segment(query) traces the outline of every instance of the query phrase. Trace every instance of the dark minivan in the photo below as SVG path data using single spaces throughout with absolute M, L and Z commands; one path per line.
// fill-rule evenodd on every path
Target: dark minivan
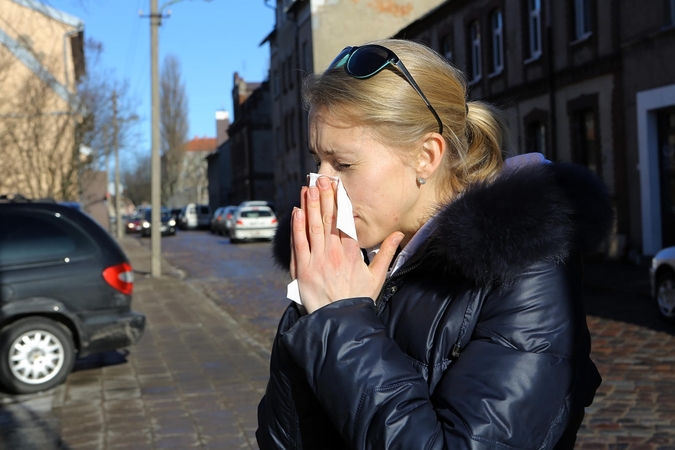
M 49 389 L 63 382 L 72 369 L 76 357 L 83 357 L 89 354 L 123 348 L 135 344 L 140 338 L 145 328 L 145 315 L 131 311 L 133 272 L 128 259 L 121 248 L 108 232 L 87 215 L 72 208 L 54 203 L 23 201 L 0 201 L 0 381 L 7 391 L 20 394 L 36 392 Z

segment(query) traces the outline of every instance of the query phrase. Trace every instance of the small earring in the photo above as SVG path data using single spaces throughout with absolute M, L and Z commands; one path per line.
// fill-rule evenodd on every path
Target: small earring
M 427 180 L 425 178 L 421 177 L 417 177 L 417 180 L 418 184 L 422 185 L 426 184 Z

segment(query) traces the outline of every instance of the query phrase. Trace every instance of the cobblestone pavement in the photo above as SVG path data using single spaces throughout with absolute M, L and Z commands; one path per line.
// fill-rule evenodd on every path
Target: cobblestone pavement
M 588 408 L 586 418 L 579 433 L 577 449 L 675 450 L 675 326 L 664 324 L 658 316 L 649 293 L 648 267 L 614 263 L 587 264 L 585 286 L 589 327 L 592 335 L 592 356 L 603 378 L 603 382 L 598 391 L 592 406 Z

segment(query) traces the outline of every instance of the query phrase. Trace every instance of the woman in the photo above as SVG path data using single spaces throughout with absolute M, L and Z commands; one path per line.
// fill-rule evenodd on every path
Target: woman
M 336 229 L 335 183 L 323 176 L 315 187 L 301 189 L 301 206 L 293 211 L 290 230 L 279 230 L 275 243 L 276 260 L 297 280 L 303 305 L 291 304 L 282 317 L 272 352 L 269 385 L 258 410 L 260 449 L 484 449 L 493 448 L 572 449 L 584 413 L 601 381 L 589 357 L 590 341 L 581 295 L 581 253 L 598 248 L 611 228 L 613 216 L 607 192 L 596 176 L 580 166 L 539 162 L 505 168 L 502 157 L 505 125 L 487 104 L 467 100 L 462 74 L 426 47 L 408 41 L 386 40 L 344 50 L 324 73 L 308 79 L 304 90 L 310 118 L 310 146 L 320 174 L 340 178 L 352 203 L 358 242 Z

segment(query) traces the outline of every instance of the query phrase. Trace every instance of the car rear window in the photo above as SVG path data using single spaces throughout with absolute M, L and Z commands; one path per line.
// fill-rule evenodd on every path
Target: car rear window
M 240 213 L 240 217 L 243 218 L 251 218 L 268 217 L 272 217 L 272 213 L 270 211 L 266 210 L 250 210 L 248 211 L 243 211 Z
M 210 208 L 207 206 L 200 206 L 199 209 L 199 214 L 206 215 L 210 214 Z
M 0 213 L 0 266 L 27 264 L 72 259 L 92 254 L 96 251 L 96 246 L 86 234 L 65 218 L 57 213 L 38 211 L 14 211 L 10 213 Z

